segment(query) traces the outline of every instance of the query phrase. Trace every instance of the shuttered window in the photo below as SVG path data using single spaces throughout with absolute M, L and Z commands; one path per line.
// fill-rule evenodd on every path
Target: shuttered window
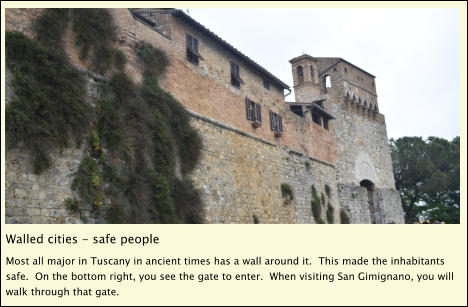
M 238 65 L 232 62 L 230 62 L 231 70 L 231 84 L 234 86 L 239 88 L 240 86 L 240 84 L 244 84 L 243 80 L 240 78 L 239 67 Z
M 193 64 L 198 65 L 199 61 L 199 59 L 203 60 L 203 57 L 199 54 L 198 49 L 198 40 L 190 35 L 186 34 L 187 55 L 187 60 Z
M 261 105 L 247 98 L 246 99 L 246 106 L 247 120 L 249 120 L 259 124 L 261 124 L 262 121 L 261 116 Z
M 270 122 L 271 130 L 276 132 L 282 134 L 283 130 L 282 125 L 282 116 L 275 113 L 270 110 Z

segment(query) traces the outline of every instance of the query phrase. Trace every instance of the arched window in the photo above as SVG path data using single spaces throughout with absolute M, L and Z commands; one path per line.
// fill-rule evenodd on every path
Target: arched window
M 331 88 L 331 78 L 330 76 L 326 76 L 325 78 L 325 82 L 326 88 Z
M 311 80 L 311 81 L 315 83 L 314 81 L 315 79 L 314 74 L 314 70 L 312 65 L 310 65 Z
M 303 70 L 302 66 L 298 66 L 297 68 L 297 72 L 298 82 L 299 84 L 304 82 L 304 77 Z

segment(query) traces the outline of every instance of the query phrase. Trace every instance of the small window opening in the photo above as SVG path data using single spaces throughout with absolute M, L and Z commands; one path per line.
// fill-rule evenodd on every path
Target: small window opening
M 302 66 L 298 66 L 297 69 L 298 83 L 300 84 L 304 82 L 304 77 L 303 70 Z
M 236 87 L 239 88 L 240 88 L 240 84 L 244 84 L 243 80 L 240 77 L 239 69 L 239 65 L 236 64 L 232 62 L 230 62 L 231 70 L 231 84 Z

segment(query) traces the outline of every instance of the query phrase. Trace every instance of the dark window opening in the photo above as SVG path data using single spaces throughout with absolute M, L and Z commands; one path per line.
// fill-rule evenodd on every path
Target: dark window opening
M 302 106 L 297 106 L 291 105 L 290 108 L 291 111 L 296 114 L 302 117 L 304 117 L 303 110 Z
M 347 68 L 345 66 L 344 71 L 346 74 L 347 72 Z
M 323 127 L 327 130 L 329 130 L 329 120 L 325 118 L 323 118 Z
M 311 80 L 313 83 L 315 79 L 314 74 L 314 70 L 312 64 L 310 67 L 311 79 Z
M 190 35 L 186 34 L 186 45 L 187 60 L 193 64 L 196 65 L 200 64 L 199 63 L 199 59 L 203 59 L 203 57 L 199 54 L 198 49 L 198 40 Z
M 247 120 L 252 121 L 258 124 L 261 124 L 262 122 L 261 109 L 261 105 L 247 98 L 246 99 L 246 104 Z
M 298 66 L 297 69 L 298 82 L 299 84 L 304 82 L 304 77 L 303 70 L 302 66 Z
M 276 134 L 281 135 L 283 131 L 282 126 L 282 116 L 275 113 L 270 110 L 270 122 L 271 130 L 275 132 Z
M 231 84 L 234 86 L 238 88 L 240 88 L 240 84 L 244 84 L 243 80 L 240 78 L 239 67 L 238 65 L 232 62 L 230 62 L 231 70 Z
M 312 115 L 312 121 L 317 124 L 320 125 L 321 125 L 321 116 L 318 114 L 312 111 L 311 113 Z
M 269 90 L 270 88 L 270 82 L 268 80 L 264 79 L 263 80 L 263 85 L 265 89 Z

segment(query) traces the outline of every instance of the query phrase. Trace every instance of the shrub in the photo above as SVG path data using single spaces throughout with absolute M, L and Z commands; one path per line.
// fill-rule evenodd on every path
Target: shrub
M 14 147 L 19 143 L 23 143 L 25 148 L 30 152 L 33 158 L 33 172 L 39 174 L 51 165 L 50 154 L 51 149 L 68 147 L 71 137 L 79 145 L 88 128 L 92 112 L 84 97 L 86 91 L 84 77 L 70 65 L 64 53 L 55 48 L 44 46 L 19 32 L 6 32 L 6 53 L 7 65 L 13 74 L 11 85 L 15 94 L 6 109 L 6 126 L 7 146 Z
M 320 222 L 324 220 L 321 217 L 322 208 L 321 201 L 320 197 L 318 196 L 317 191 L 314 185 L 312 185 L 311 188 L 311 196 L 312 194 L 311 206 L 312 214 L 314 218 L 317 223 L 322 223 Z
M 260 223 L 258 218 L 254 213 L 253 216 L 253 220 L 254 224 L 259 224 Z
M 329 203 L 327 204 L 327 208 L 326 215 L 327 221 L 329 224 L 333 224 L 334 222 L 334 207 Z
M 325 192 L 328 198 L 330 198 L 331 194 L 331 189 L 329 185 L 327 184 L 325 184 Z
M 350 223 L 350 219 L 346 211 L 342 208 L 340 211 L 340 214 L 341 224 L 348 224 Z
M 111 68 L 115 61 L 116 53 L 112 45 L 116 38 L 115 27 L 111 15 L 107 9 L 98 8 L 96 9 L 73 9 L 71 15 L 72 25 L 75 35 L 75 43 L 80 49 L 80 58 L 83 60 L 90 58 L 90 62 L 93 70 L 102 74 Z M 121 64 L 121 59 L 118 55 L 118 63 Z
M 292 189 L 290 185 L 286 183 L 282 183 L 284 184 L 281 184 L 281 190 L 283 198 L 286 198 L 287 202 L 292 201 L 294 198 L 294 194 Z
M 41 43 L 44 47 L 53 48 L 57 51 L 59 50 L 63 50 L 62 46 L 63 44 L 63 37 L 68 24 L 69 16 L 69 9 L 59 8 L 61 9 L 45 9 L 44 11 L 36 20 L 34 27 L 36 34 L 37 41 Z

